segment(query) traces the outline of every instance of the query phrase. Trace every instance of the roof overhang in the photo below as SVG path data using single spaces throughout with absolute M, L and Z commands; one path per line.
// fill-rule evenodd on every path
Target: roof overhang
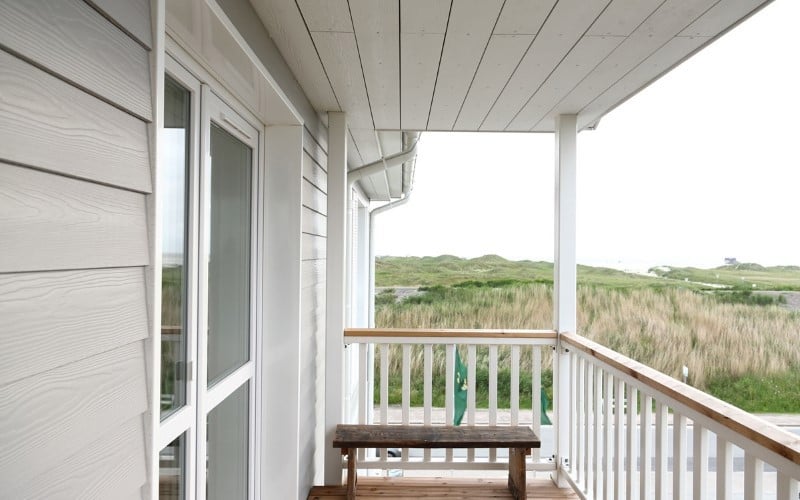
M 554 132 L 555 116 L 576 113 L 580 130 L 594 128 L 601 117 L 759 9 L 771 0 L 250 0 L 317 111 L 346 111 L 351 135 L 351 168 L 367 164 L 403 149 L 402 131 L 471 131 Z M 368 195 L 377 199 L 395 198 L 402 189 L 403 172 L 391 172 L 382 188 L 377 179 L 361 183 Z

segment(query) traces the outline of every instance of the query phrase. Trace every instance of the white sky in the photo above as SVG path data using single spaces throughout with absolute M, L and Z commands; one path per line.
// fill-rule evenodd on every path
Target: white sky
M 602 119 L 597 130 L 578 135 L 578 262 L 639 270 L 657 264 L 709 267 L 722 265 L 724 256 L 766 265 L 800 264 L 800 125 L 800 38 L 797 25 L 800 20 L 800 0 L 778 0 Z M 378 255 L 453 255 L 472 257 L 493 253 L 512 259 L 553 260 L 553 192 L 554 158 L 552 134 L 499 134 L 425 133 L 420 141 L 413 192 L 409 203 L 381 215 L 376 225 L 376 251 Z

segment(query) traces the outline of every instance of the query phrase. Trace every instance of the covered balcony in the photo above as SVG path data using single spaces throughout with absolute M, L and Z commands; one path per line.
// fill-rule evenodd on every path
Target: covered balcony
M 380 424 L 452 425 L 456 409 L 455 394 L 466 388 L 466 407 L 461 425 L 531 426 L 543 443 L 525 460 L 529 479 L 528 498 L 648 498 L 797 499 L 800 474 L 800 441 L 796 435 L 578 335 L 566 332 L 519 330 L 415 330 L 354 328 L 344 331 L 344 344 L 358 350 L 358 422 Z M 508 450 L 393 450 L 392 457 L 386 450 L 360 449 L 359 453 L 364 499 L 389 495 L 408 498 L 429 494 L 444 498 L 482 495 L 483 487 L 510 498 L 502 478 L 508 467 Z M 488 370 L 488 409 L 476 409 L 477 371 Z M 400 370 L 401 406 L 389 406 L 390 370 Z M 308 498 L 343 498 L 344 487 L 313 488 Z M 466 364 L 466 387 L 455 387 L 457 356 Z M 424 394 L 422 407 L 412 406 L 412 387 L 420 385 L 420 377 Z M 498 372 L 510 371 L 510 388 L 498 389 Z M 422 358 L 422 373 L 412 373 L 412 358 Z M 542 384 L 552 391 L 553 406 L 548 410 Z M 530 388 L 525 406 L 520 404 L 520 387 Z M 507 410 L 498 406 L 499 398 L 511 402 Z M 553 378 L 543 381 L 542 373 L 552 370 Z M 434 400 L 444 401 L 444 408 L 434 406 Z M 444 395 L 436 393 L 444 384 Z

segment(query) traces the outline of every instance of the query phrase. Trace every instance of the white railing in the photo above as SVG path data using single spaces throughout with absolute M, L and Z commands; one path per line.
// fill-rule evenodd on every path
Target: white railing
M 584 498 L 626 499 L 705 498 L 752 500 L 766 498 L 797 500 L 800 475 L 800 438 L 713 397 L 577 335 L 561 334 L 559 355 L 568 357 L 570 383 L 569 434 L 570 449 L 564 471 L 575 490 Z
M 454 417 L 454 376 L 457 345 L 467 367 L 467 404 L 462 425 L 531 425 L 535 433 L 541 437 L 541 391 L 543 370 L 552 370 L 552 352 L 556 346 L 557 334 L 553 331 L 513 330 L 347 329 L 345 333 L 345 344 L 361 344 L 359 365 L 360 381 L 359 416 L 362 423 L 441 425 L 451 425 Z M 384 449 L 376 457 L 373 450 L 363 450 L 359 451 L 359 466 L 368 469 L 412 469 L 435 470 L 472 469 L 508 469 L 506 450 L 489 450 L 485 453 L 468 450 L 422 451 L 415 458 L 409 455 L 410 450 L 404 449 L 398 458 L 389 457 Z M 488 395 L 488 408 L 484 410 L 476 408 L 476 374 L 480 368 L 488 371 L 487 391 Z M 527 470 L 552 471 L 556 468 L 551 456 L 534 449 L 527 461 Z M 400 372 L 401 403 L 398 408 L 389 406 L 390 364 L 397 366 Z M 519 392 L 522 366 L 530 366 L 530 371 L 523 375 L 531 380 L 531 408 L 520 409 Z M 509 408 L 498 408 L 498 374 L 501 370 L 510 372 L 509 395 Z M 422 381 L 423 403 L 421 408 L 412 408 L 411 399 L 412 377 Z M 444 377 L 444 408 L 433 408 L 435 377 Z M 375 371 L 379 396 L 377 409 L 373 409 L 372 386 L 373 355 L 380 369 Z M 485 365 L 478 363 L 479 351 L 486 354 Z M 414 365 L 422 368 L 412 371 L 412 356 L 418 357 Z M 394 356 L 400 356 L 399 362 L 391 363 Z M 434 370 L 434 365 L 443 365 L 443 369 Z

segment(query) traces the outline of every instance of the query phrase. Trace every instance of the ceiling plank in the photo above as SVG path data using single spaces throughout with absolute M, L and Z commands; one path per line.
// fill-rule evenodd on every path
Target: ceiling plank
M 588 36 L 628 36 L 652 13 L 665 1 L 663 0 L 614 0 L 603 13 L 595 22 L 587 32 Z
M 354 33 L 328 32 L 312 32 L 313 39 L 336 95 L 343 111 L 347 113 L 350 128 L 373 129 L 373 124 L 365 84 L 357 49 Z
M 653 54 L 586 106 L 578 116 L 578 127 L 582 129 L 592 125 L 601 117 L 611 110 L 648 85 L 690 54 L 710 41 L 712 37 L 674 37 Z
M 444 34 L 447 24 L 451 4 L 451 0 L 401 0 L 401 33 L 414 33 L 418 34 L 433 33 Z
M 350 131 L 351 135 L 360 153 L 363 164 L 368 164 L 377 161 L 382 158 L 380 149 L 375 132 L 372 128 L 367 129 L 350 127 Z
M 487 45 L 503 4 L 501 0 L 461 0 L 453 5 L 443 49 L 439 72 L 427 126 L 427 130 L 452 130 L 460 109 Z
M 608 0 L 561 0 L 556 5 L 504 89 L 481 124 L 480 129 L 493 131 L 504 130 L 517 113 L 598 17 L 609 2 Z
M 494 30 L 494 34 L 527 34 L 534 35 L 538 32 L 550 13 L 557 0 L 506 0 L 504 7 Z
M 722 0 L 711 8 L 684 30 L 680 34 L 680 36 L 715 36 L 740 20 L 745 18 L 769 3 L 770 0 Z
M 578 112 L 622 78 L 630 71 L 638 66 L 703 13 L 716 0 L 668 0 L 652 13 L 604 60 L 565 97 L 549 114 L 553 116 L 560 114 Z
M 347 133 L 347 138 L 348 142 L 347 147 L 348 171 L 359 167 L 365 164 L 362 158 L 357 146 L 356 146 L 351 133 Z
M 534 39 L 534 35 L 492 35 L 485 53 L 456 120 L 453 130 L 461 130 L 470 131 L 477 130 L 481 122 L 499 93 L 510 77 L 519 61 Z
M 529 131 L 566 95 L 571 91 L 575 83 L 580 81 L 588 74 L 626 38 L 622 37 L 601 36 L 584 36 L 527 103 L 506 129 L 510 131 Z
M 252 2 L 253 7 L 272 38 L 315 109 L 319 111 L 339 111 L 340 107 L 331 87 L 308 31 L 299 10 L 293 0 L 260 0 Z
M 376 129 L 400 129 L 400 85 L 399 34 L 399 0 L 351 0 L 352 16 L 373 119 Z
M 384 156 L 388 156 L 402 151 L 402 133 L 393 131 L 378 131 L 378 139 Z M 403 183 L 403 171 L 402 166 L 392 168 L 388 169 L 390 194 L 392 198 L 397 198 L 401 196 Z
M 301 10 L 309 31 L 313 32 L 317 31 L 340 32 L 354 32 L 347 0 L 298 0 L 298 4 Z
M 404 130 L 425 130 L 427 125 L 431 101 L 440 60 L 442 46 L 444 38 L 444 34 L 423 34 L 401 33 L 401 124 L 400 128 Z

